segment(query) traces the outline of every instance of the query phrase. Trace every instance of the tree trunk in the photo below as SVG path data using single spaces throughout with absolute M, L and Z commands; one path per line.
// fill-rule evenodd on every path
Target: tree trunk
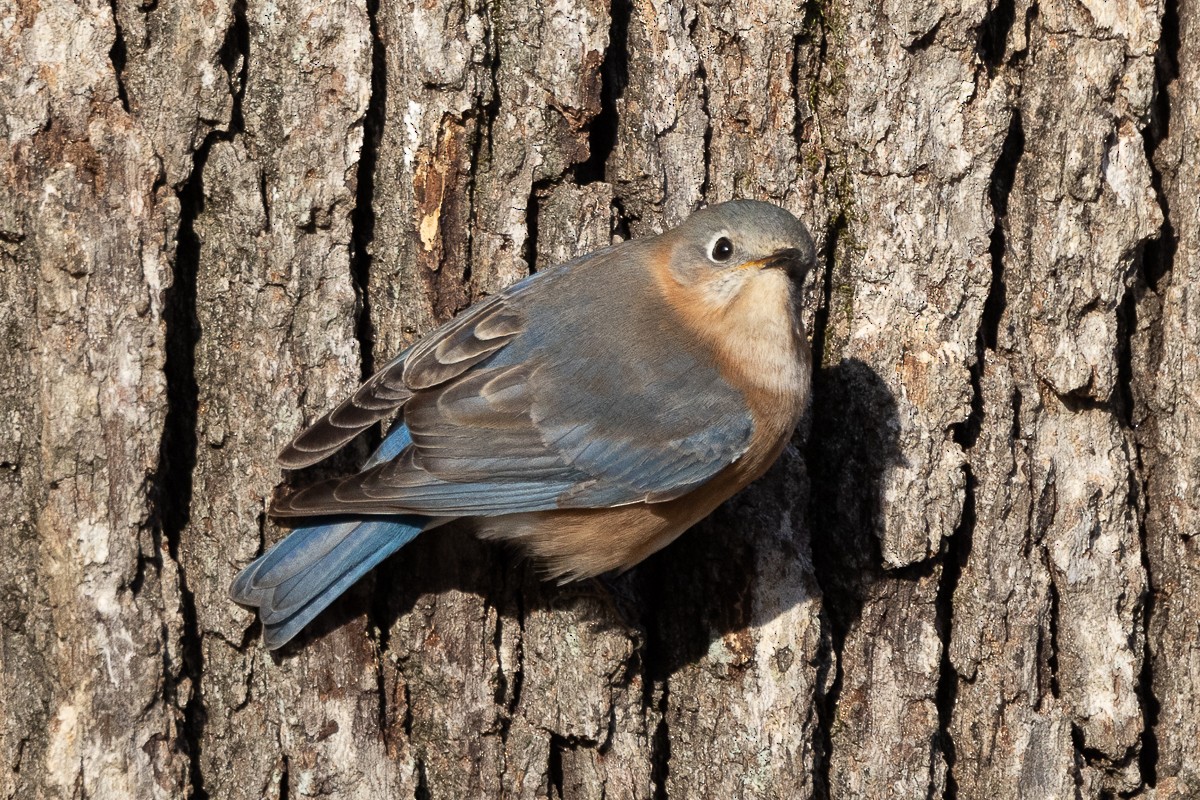
M 770 0 L 483 4 L 482 0 L 231 1 L 0 2 L 0 388 L 0 797 L 48 797 L 1053 798 L 1200 797 L 1200 71 L 1200 1 L 1113 0 L 779 4 Z M 620 238 L 662 231 L 702 204 L 737 197 L 775 200 L 808 222 L 822 255 L 805 300 L 819 366 L 811 415 L 771 474 L 612 586 L 548 586 L 512 552 L 449 528 L 416 540 L 328 611 L 296 647 L 268 654 L 252 615 L 225 597 L 233 575 L 282 534 L 265 512 L 281 474 L 273 458 L 291 436 L 414 338 L 521 276 Z

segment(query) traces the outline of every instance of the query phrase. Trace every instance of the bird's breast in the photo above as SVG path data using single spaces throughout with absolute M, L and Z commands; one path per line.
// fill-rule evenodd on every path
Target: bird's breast
M 720 325 L 709 327 L 719 365 L 739 389 L 761 395 L 772 402 L 806 399 L 811 373 L 811 356 L 797 316 L 790 279 L 782 270 L 768 269 L 754 274 L 722 316 Z

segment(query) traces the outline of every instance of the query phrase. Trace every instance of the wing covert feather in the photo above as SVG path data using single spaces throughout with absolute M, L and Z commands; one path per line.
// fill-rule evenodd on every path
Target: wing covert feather
M 295 469 L 312 465 L 331 455 L 376 422 L 394 416 L 412 397 L 415 391 L 430 388 L 460 375 L 501 348 L 522 330 L 522 320 L 508 308 L 507 302 L 526 290 L 523 282 L 502 293 L 482 301 L 391 361 L 337 407 L 304 430 L 277 457 L 282 466 Z

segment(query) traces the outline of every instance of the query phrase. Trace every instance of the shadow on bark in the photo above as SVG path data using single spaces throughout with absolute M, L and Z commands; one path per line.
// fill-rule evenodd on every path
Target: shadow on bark
M 807 455 L 812 482 L 811 497 L 811 526 L 816 533 L 812 545 L 814 563 L 833 630 L 835 650 L 840 648 L 841 639 L 861 614 L 863 599 L 883 568 L 879 534 L 883 526 L 884 478 L 889 468 L 905 463 L 898 437 L 900 427 L 894 395 L 872 368 L 857 359 L 846 359 L 836 366 L 822 370 L 814 379 L 813 428 Z

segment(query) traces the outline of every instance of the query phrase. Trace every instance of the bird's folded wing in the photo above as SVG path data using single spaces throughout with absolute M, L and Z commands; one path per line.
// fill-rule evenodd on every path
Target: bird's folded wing
M 362 420 L 383 402 L 366 389 L 373 384 L 396 396 L 408 390 L 402 417 L 413 442 L 391 459 L 343 479 L 329 481 L 277 497 L 272 512 L 283 517 L 339 513 L 374 514 L 417 513 L 439 516 L 494 515 L 561 508 L 587 508 L 669 500 L 702 484 L 740 458 L 749 445 L 754 425 L 743 396 L 724 381 L 713 361 L 647 292 L 618 291 L 634 280 L 609 267 L 588 274 L 586 283 L 568 285 L 578 274 L 530 299 L 520 291 L 499 296 L 412 348 L 395 377 L 375 378 L 363 388 Z
M 753 429 L 748 412 L 725 409 L 708 424 L 688 432 L 658 420 L 629 419 L 617 434 L 612 423 L 559 412 L 535 423 L 536 402 L 517 410 L 530 384 L 511 385 L 515 375 L 524 369 L 482 369 L 443 393 L 418 393 L 405 410 L 413 443 L 396 457 L 348 478 L 321 483 L 277 498 L 273 513 L 284 516 L 342 513 L 418 513 L 439 516 L 482 516 L 565 508 L 607 507 L 642 501 L 670 500 L 709 480 L 744 453 Z M 619 416 L 619 398 L 609 398 L 601 404 Z M 501 385 L 512 406 L 497 398 Z M 477 396 L 470 393 L 475 383 L 486 384 Z

